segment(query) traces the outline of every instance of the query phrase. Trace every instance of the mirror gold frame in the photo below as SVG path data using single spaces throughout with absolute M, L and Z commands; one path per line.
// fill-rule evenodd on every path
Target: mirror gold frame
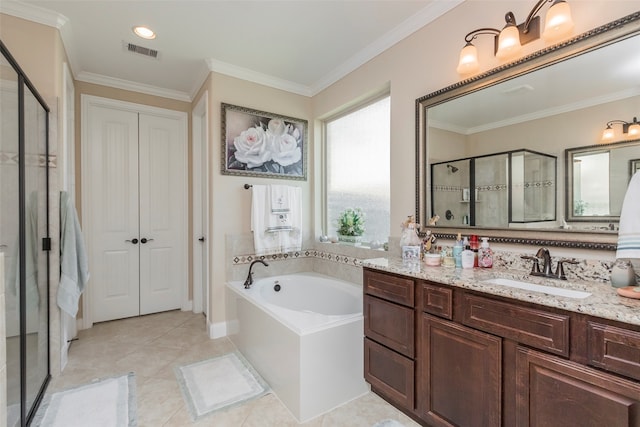
M 417 99 L 415 108 L 416 138 L 416 216 L 420 224 L 427 224 L 429 214 L 427 211 L 429 166 L 427 160 L 427 112 L 428 108 L 502 82 L 566 60 L 627 38 L 640 34 L 640 11 L 639 11 L 574 37 L 564 42 L 551 46 L 509 63 L 444 88 Z M 473 227 L 473 233 L 491 238 L 492 242 L 544 246 L 549 246 L 603 250 L 616 250 L 617 237 L 616 233 L 596 233 L 584 231 L 541 229 L 498 229 Z M 432 227 L 431 231 L 440 239 L 454 239 L 457 233 L 464 230 L 459 228 L 447 227 Z

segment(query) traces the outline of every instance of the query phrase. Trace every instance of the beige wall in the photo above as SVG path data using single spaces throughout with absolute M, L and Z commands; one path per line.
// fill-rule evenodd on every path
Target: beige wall
M 317 95 L 313 97 L 313 117 L 320 117 L 379 86 L 384 82 L 390 82 L 391 96 L 391 236 L 398 236 L 400 232 L 400 223 L 415 210 L 414 199 L 415 105 L 415 99 L 457 82 L 460 78 L 455 71 L 460 50 L 463 46 L 465 33 L 480 27 L 502 27 L 504 14 L 511 9 L 519 23 L 525 19 L 534 1 L 502 1 L 468 0 L 443 16 L 381 54 Z M 638 10 L 638 1 L 613 1 L 571 0 L 570 4 L 576 26 L 574 33 L 578 34 L 621 17 Z M 478 48 L 483 72 L 501 64 L 492 54 L 493 37 L 481 36 L 474 42 Z M 543 48 L 545 42 L 541 39 L 524 46 L 522 54 L 527 54 Z M 541 14 L 544 19 L 545 7 Z
M 224 293 L 226 265 L 232 261 L 226 258 L 225 249 L 225 235 L 250 232 L 251 192 L 243 188 L 243 184 L 270 184 L 279 183 L 301 187 L 303 196 L 303 243 L 313 238 L 311 223 L 313 217 L 311 176 L 314 170 L 314 165 L 311 105 L 310 98 L 272 88 L 216 73 L 211 73 L 195 99 L 193 105 L 197 104 L 204 91 L 208 90 L 209 100 L 210 198 L 210 255 L 211 269 L 210 308 L 209 319 L 214 326 L 225 321 Z M 289 180 L 281 180 L 225 175 L 221 173 L 222 152 L 221 103 L 231 104 L 266 112 L 303 119 L 309 121 L 308 148 L 308 177 L 307 181 Z

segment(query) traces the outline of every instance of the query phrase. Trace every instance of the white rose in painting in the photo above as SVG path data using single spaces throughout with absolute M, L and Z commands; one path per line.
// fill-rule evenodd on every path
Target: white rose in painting
M 301 158 L 301 149 L 297 145 L 297 140 L 292 136 L 286 133 L 280 136 L 273 137 L 271 143 L 271 151 L 273 160 L 283 166 L 288 166 L 298 162 Z
M 286 128 L 285 122 L 279 119 L 273 119 L 269 121 L 268 126 L 268 131 L 271 135 L 275 136 L 279 136 L 284 135 L 287 129 Z
M 271 159 L 271 154 L 269 147 L 268 139 L 264 130 L 260 127 L 253 127 L 244 131 L 238 136 L 234 138 L 234 145 L 236 149 L 235 156 L 236 160 L 246 164 L 248 168 L 254 168 L 259 167 Z

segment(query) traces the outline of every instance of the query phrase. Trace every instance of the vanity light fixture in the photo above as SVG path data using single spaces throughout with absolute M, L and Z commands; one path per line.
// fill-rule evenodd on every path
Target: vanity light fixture
M 553 3 L 546 15 L 543 37 L 547 42 L 555 41 L 571 33 L 574 25 L 568 3 L 564 0 L 538 0 L 524 22 L 518 25 L 513 12 L 508 12 L 505 16 L 506 24 L 502 30 L 491 28 L 480 28 L 470 32 L 465 37 L 466 44 L 460 54 L 457 70 L 458 74 L 468 74 L 476 72 L 479 68 L 477 49 L 471 42 L 479 35 L 486 34 L 494 35 L 494 52 L 497 58 L 504 59 L 517 55 L 523 45 L 540 38 L 540 17 L 536 15 L 546 3 Z
M 150 40 L 155 39 L 156 35 L 154 31 L 149 28 L 145 26 L 136 26 L 132 28 L 132 30 L 136 35 L 144 39 Z
M 627 138 L 632 139 L 640 138 L 640 123 L 635 116 L 632 122 L 628 122 L 621 120 L 614 120 L 607 122 L 606 127 L 602 135 L 602 141 L 613 141 L 617 136 L 614 128 L 613 127 L 614 124 L 622 124 L 623 134 L 627 134 Z

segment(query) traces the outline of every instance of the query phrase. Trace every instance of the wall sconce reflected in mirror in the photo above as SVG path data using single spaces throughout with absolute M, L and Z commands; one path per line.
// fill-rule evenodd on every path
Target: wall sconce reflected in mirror
M 536 16 L 545 3 L 553 3 L 547 13 L 545 21 L 545 30 L 542 35 L 546 42 L 551 42 L 557 40 L 571 33 L 574 26 L 569 5 L 565 0 L 540 0 L 535 4 L 524 23 L 517 25 L 513 12 L 508 12 L 505 16 L 506 24 L 502 30 L 491 28 L 480 28 L 470 32 L 465 37 L 466 44 L 460 54 L 457 70 L 458 74 L 470 74 L 475 72 L 479 69 L 478 52 L 472 41 L 480 35 L 487 34 L 494 36 L 494 52 L 497 58 L 502 60 L 516 55 L 523 45 L 540 38 L 540 17 Z
M 618 124 L 622 124 L 622 128 L 623 134 L 627 134 L 626 138 L 631 139 L 640 138 L 640 122 L 638 122 L 636 117 L 634 117 L 632 122 L 629 122 L 621 120 L 614 120 L 607 122 L 606 127 L 602 135 L 602 141 L 606 141 L 606 142 L 615 140 L 618 136 L 615 131 L 613 125 Z

